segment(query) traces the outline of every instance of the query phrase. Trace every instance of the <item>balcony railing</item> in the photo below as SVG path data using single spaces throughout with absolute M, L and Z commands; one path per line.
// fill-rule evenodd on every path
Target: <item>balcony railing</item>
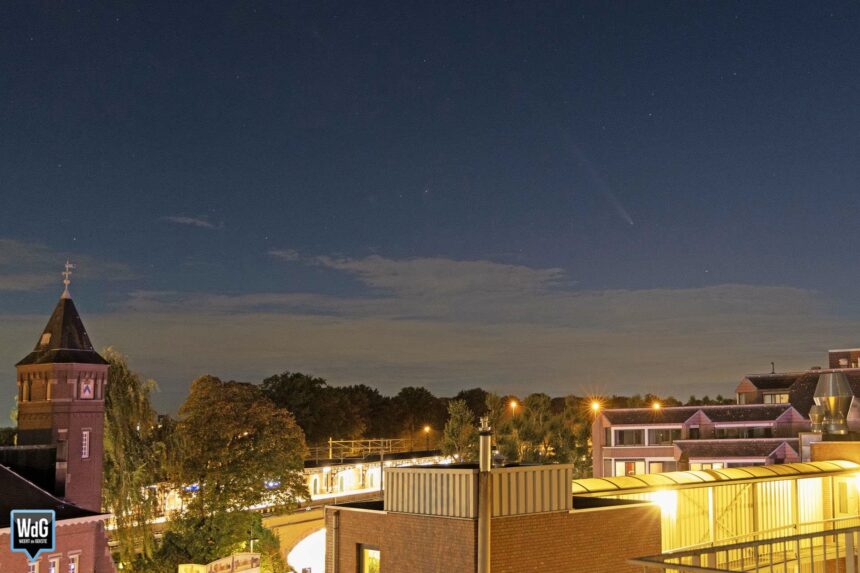
M 858 573 L 858 549 L 860 542 L 860 516 L 807 524 L 803 524 L 801 528 L 816 528 L 820 530 L 778 537 L 761 538 L 748 541 L 681 551 L 628 560 L 630 564 L 642 567 L 643 572 L 689 573 L 766 572 L 793 573 L 822 573 L 831 572 Z M 775 530 L 754 534 L 758 536 L 775 535 Z M 833 527 L 838 524 L 845 527 Z

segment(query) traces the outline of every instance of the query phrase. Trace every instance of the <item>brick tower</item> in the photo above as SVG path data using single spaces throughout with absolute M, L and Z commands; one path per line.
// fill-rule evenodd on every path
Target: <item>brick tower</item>
M 53 445 L 56 449 L 56 494 L 81 507 L 95 511 L 101 511 L 104 409 L 104 394 L 107 382 L 108 364 L 94 349 L 68 290 L 70 266 L 67 262 L 65 283 L 66 287 L 33 351 L 16 364 L 18 391 L 18 445 Z

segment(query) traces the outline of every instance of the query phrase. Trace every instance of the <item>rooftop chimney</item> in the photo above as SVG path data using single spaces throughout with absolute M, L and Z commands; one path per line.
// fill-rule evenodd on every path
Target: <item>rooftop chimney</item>
M 490 532 L 491 510 L 491 484 L 492 454 L 491 441 L 492 433 L 489 423 L 488 417 L 482 417 L 480 421 L 479 436 L 479 456 L 478 511 L 478 538 L 477 573 L 490 573 Z
M 814 395 L 815 404 L 824 407 L 823 429 L 825 433 L 843 435 L 847 433 L 847 415 L 853 400 L 853 394 L 845 374 L 841 372 L 825 372 L 820 375 Z

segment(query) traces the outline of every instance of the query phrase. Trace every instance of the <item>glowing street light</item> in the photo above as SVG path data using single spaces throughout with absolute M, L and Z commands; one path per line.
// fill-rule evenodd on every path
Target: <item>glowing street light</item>
M 593 401 L 592 401 L 590 406 L 592 411 L 596 414 L 601 408 L 601 405 L 599 401 L 595 400 Z
M 518 406 L 519 405 L 517 401 L 512 399 L 510 402 L 510 406 L 512 411 L 512 415 L 515 415 L 516 413 L 516 409 Z
M 425 434 L 425 450 L 428 451 L 430 450 L 429 445 L 429 437 L 431 429 L 430 425 L 425 425 L 423 429 Z
M 660 402 L 658 401 L 656 401 L 652 403 L 652 409 L 656 411 L 661 409 L 662 406 Z

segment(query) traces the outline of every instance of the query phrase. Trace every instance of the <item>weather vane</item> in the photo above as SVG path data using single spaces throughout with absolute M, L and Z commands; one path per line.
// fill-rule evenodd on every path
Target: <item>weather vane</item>
M 76 265 L 72 264 L 67 258 L 65 265 L 65 270 L 61 273 L 64 277 L 63 283 L 65 287 L 62 297 L 65 298 L 70 298 L 69 288 L 68 288 L 71 282 L 70 277 L 72 274 L 72 270 L 76 268 Z

